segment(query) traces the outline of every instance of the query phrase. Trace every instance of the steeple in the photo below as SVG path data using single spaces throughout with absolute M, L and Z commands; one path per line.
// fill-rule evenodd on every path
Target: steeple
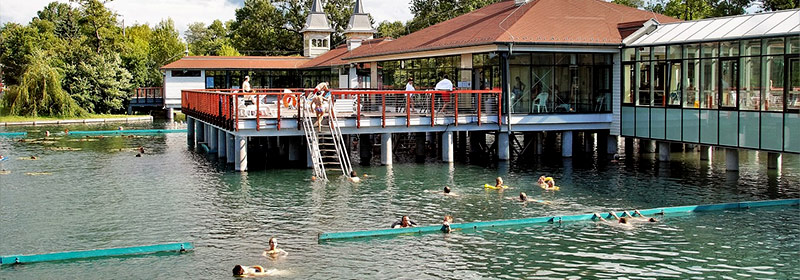
M 314 0 L 310 9 L 305 26 L 300 32 L 303 34 L 304 44 L 304 56 L 313 58 L 325 53 L 330 50 L 330 36 L 334 31 L 331 27 L 326 15 L 323 10 L 323 6 L 320 0 Z
M 344 32 L 347 39 L 348 47 L 351 50 L 360 46 L 362 41 L 372 39 L 377 30 L 373 28 L 368 14 L 364 12 L 363 5 L 361 0 L 356 0 L 353 9 L 353 13 L 350 19 L 347 27 Z

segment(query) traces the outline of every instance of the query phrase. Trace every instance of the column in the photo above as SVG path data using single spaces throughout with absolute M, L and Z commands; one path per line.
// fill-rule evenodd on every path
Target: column
M 733 149 L 727 148 L 726 150 L 725 148 L 726 154 L 726 158 L 725 156 L 726 164 L 726 170 L 729 171 L 739 171 L 739 153 L 738 149 Z
M 535 141 L 535 154 L 537 155 L 541 155 L 543 154 L 544 138 L 545 140 L 544 132 L 536 132 L 534 133 Z
M 635 146 L 634 138 L 632 137 L 625 137 L 624 140 L 624 150 L 627 156 L 628 155 L 633 154 L 634 150 L 634 144 Z
M 234 161 L 236 171 L 247 171 L 247 163 L 248 165 L 247 156 L 247 137 L 235 136 L 234 144 L 235 146 L 235 163 Z
M 167 113 L 166 111 L 167 116 L 166 116 L 168 121 L 171 122 L 175 121 L 174 120 L 174 109 L 170 107 L 171 108 L 167 108 Z
M 226 158 L 227 152 L 227 140 L 226 138 L 227 132 L 223 130 L 219 129 L 217 131 L 217 156 L 220 158 Z
M 296 161 L 300 159 L 301 158 L 299 146 L 300 146 L 300 141 L 301 140 L 296 137 L 285 137 L 289 139 L 288 146 L 289 153 L 288 156 L 288 160 L 291 161 Z
M 227 163 L 235 163 L 235 156 L 236 158 L 234 141 L 235 139 L 234 134 L 230 133 L 226 133 L 226 138 L 227 158 Z
M 496 142 L 497 140 L 497 149 L 498 159 L 502 161 L 506 161 L 510 160 L 510 152 L 509 137 L 509 133 L 507 132 L 498 132 Z
M 590 154 L 593 153 L 594 149 L 594 133 L 588 132 L 583 132 L 583 145 L 584 143 L 583 152 Z
M 562 157 L 569 158 L 573 156 L 573 132 L 571 131 L 565 131 L 563 132 L 562 133 Z
M 465 131 L 461 131 L 463 132 L 458 132 L 457 135 L 456 155 L 458 158 L 463 160 L 465 158 L 467 149 L 467 132 Z
M 373 147 L 371 134 L 363 134 L 359 136 L 359 144 L 360 164 L 363 166 L 368 166 L 371 164 L 372 154 L 372 149 Z
M 204 123 L 201 121 L 196 121 L 197 136 L 196 141 L 198 144 L 202 142 L 205 142 L 205 123 Z
M 448 163 L 454 162 L 453 161 L 453 157 L 454 153 L 453 146 L 453 132 L 451 131 L 447 131 L 442 133 L 441 142 L 442 140 L 441 146 L 442 144 L 442 161 Z
M 391 133 L 382 133 L 381 136 L 381 165 L 392 165 L 392 154 L 393 148 L 392 141 L 392 137 Z
M 209 153 L 215 153 L 218 151 L 214 150 L 217 148 L 217 137 L 218 131 L 217 127 L 209 126 L 210 134 L 209 134 L 207 146 L 208 146 Z
M 311 153 L 311 151 L 308 147 L 307 145 L 303 145 L 305 148 L 306 160 L 307 162 L 306 167 L 309 168 L 313 168 L 313 161 Z M 348 142 L 346 143 L 351 143 L 349 142 Z
M 425 145 L 426 141 L 426 134 L 423 132 L 417 132 L 419 133 L 415 133 L 416 158 L 416 162 L 419 163 L 424 163 L 426 159 L 426 149 Z
M 670 143 L 666 142 L 658 142 L 659 155 L 658 158 L 659 161 L 666 162 L 670 161 L 670 154 L 671 150 Z
M 618 153 L 618 148 L 619 136 L 613 135 L 609 135 L 605 138 L 607 138 L 607 153 L 612 155 Z
M 708 161 L 710 158 L 711 151 L 710 146 L 701 145 L 700 148 L 700 160 L 703 161 Z
M 773 170 L 780 169 L 781 164 L 782 154 L 778 153 L 769 152 L 767 153 L 768 157 L 767 161 L 768 169 Z
M 187 144 L 189 148 L 194 148 L 195 146 L 195 120 L 191 117 L 187 116 Z

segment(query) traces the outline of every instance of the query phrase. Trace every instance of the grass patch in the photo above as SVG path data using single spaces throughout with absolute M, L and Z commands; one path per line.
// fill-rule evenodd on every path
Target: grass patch
M 174 121 L 179 122 L 185 122 L 186 120 L 186 116 L 185 114 L 180 112 L 176 112 L 175 115 Z
M 71 120 L 94 119 L 99 119 L 122 118 L 132 118 L 145 116 L 147 115 L 135 115 L 113 114 L 88 114 L 87 116 L 81 117 L 60 118 L 54 117 L 34 117 L 20 116 L 0 115 L 0 123 L 7 122 L 20 122 L 41 121 L 64 120 Z

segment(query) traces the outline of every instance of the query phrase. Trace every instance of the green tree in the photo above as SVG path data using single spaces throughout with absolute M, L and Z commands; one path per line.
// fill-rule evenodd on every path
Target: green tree
M 36 117 L 39 116 L 49 116 L 66 117 L 79 116 L 85 113 L 70 97 L 63 89 L 61 83 L 62 76 L 58 69 L 50 65 L 47 55 L 42 51 L 36 50 L 29 58 L 26 66 L 16 85 L 11 86 L 8 91 L 3 97 L 3 101 L 4 107 L 8 109 L 10 114 L 15 115 Z
M 71 97 L 83 108 L 92 113 L 112 113 L 124 111 L 124 103 L 129 97 L 132 90 L 130 82 L 131 78 L 130 74 L 122 65 L 121 59 L 118 54 L 94 54 L 88 59 L 81 62 L 77 65 L 70 65 L 69 68 L 76 73 L 72 78 L 73 79 L 68 87 Z
M 641 8 L 645 6 L 644 0 L 613 0 L 612 3 L 623 5 L 636 8 Z
M 31 25 L 25 26 L 14 23 L 6 23 L 0 30 L 0 62 L 6 83 L 11 85 L 18 84 L 27 64 L 31 63 L 30 59 L 36 51 L 47 50 L 58 44 L 58 39 L 51 33 L 47 32 L 48 28 L 52 32 L 53 25 L 48 22 L 40 22 L 36 25 Z
M 231 36 L 234 47 L 241 52 L 253 55 L 282 55 L 296 53 L 302 50 L 302 43 L 300 34 L 291 27 L 286 24 L 286 18 L 281 10 L 280 10 L 268 0 L 245 0 L 243 7 L 236 10 L 235 15 L 235 19 L 231 25 Z
M 227 26 L 219 20 L 215 20 L 212 24 L 207 27 L 202 23 L 200 22 L 190 24 L 185 36 L 186 41 L 191 55 L 198 55 L 202 56 L 207 55 L 219 55 L 218 53 L 224 45 L 231 46 L 233 45 L 229 37 L 229 30 Z
M 163 76 L 158 68 L 175 61 L 181 58 L 185 54 L 186 46 L 179 38 L 179 34 L 174 26 L 174 22 L 170 19 L 162 21 L 154 27 L 149 43 L 150 48 L 149 53 L 150 60 L 153 62 L 149 77 L 149 86 L 157 86 L 163 84 Z
M 126 28 L 123 50 L 120 54 L 123 67 L 128 70 L 132 77 L 131 81 L 132 87 L 139 87 L 156 86 L 150 80 L 150 74 L 153 70 L 153 64 L 150 58 L 150 44 L 152 33 L 151 28 L 147 25 L 135 25 Z
M 387 37 L 398 38 L 407 34 L 407 30 L 405 26 L 402 22 L 398 21 L 391 22 L 387 21 L 382 21 L 377 28 L 378 32 L 378 37 Z
M 73 40 L 80 37 L 79 14 L 80 12 L 69 5 L 65 3 L 51 2 L 36 14 L 38 19 L 48 21 L 54 23 L 54 34 L 59 38 L 65 40 Z
M 83 33 L 88 37 L 88 43 L 95 47 L 97 54 L 103 51 L 112 52 L 118 52 L 121 48 L 121 39 L 122 35 L 121 28 L 117 26 L 116 14 L 107 9 L 104 4 L 109 1 L 101 2 L 97 0 L 70 0 L 80 4 L 81 17 L 79 22 Z
M 800 8 L 800 0 L 761 0 L 761 8 L 766 11 L 773 11 L 789 9 L 793 9 Z
M 453 18 L 494 3 L 499 2 L 499 0 L 462 0 L 458 1 L 446 0 L 411 0 L 411 11 L 414 17 L 407 25 L 409 32 L 414 32 Z
M 218 56 L 242 56 L 233 46 L 226 44 L 222 44 L 216 52 Z

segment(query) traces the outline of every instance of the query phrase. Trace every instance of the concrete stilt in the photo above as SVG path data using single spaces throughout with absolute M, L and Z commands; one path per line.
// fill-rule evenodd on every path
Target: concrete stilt
M 449 163 L 453 162 L 454 151 L 453 142 L 453 132 L 451 131 L 445 131 L 447 132 L 443 132 L 441 142 L 442 140 L 441 146 L 442 144 L 442 161 L 445 162 Z
M 726 148 L 726 170 L 729 171 L 739 171 L 739 153 L 738 149 L 732 149 L 728 148 L 727 150 Z
M 776 169 L 780 169 L 782 157 L 782 153 L 777 153 L 767 152 L 768 156 L 767 161 L 768 169 L 774 170 Z
M 536 155 L 542 155 L 543 153 L 544 141 L 545 137 L 543 132 L 536 132 L 534 133 L 535 137 L 535 151 Z
M 359 144 L 360 164 L 364 166 L 368 166 L 371 164 L 373 144 L 372 146 L 372 135 L 368 134 L 363 134 L 359 136 Z
M 457 158 L 462 159 L 464 159 L 466 155 L 467 145 L 467 131 L 457 132 L 457 141 L 456 150 L 455 154 Z
M 659 161 L 666 162 L 670 161 L 670 154 L 671 150 L 670 143 L 666 142 L 658 142 L 659 155 L 658 158 Z
M 425 145 L 426 136 L 424 132 L 419 132 L 421 133 L 415 133 L 415 142 L 416 150 L 415 152 L 416 156 L 416 160 L 414 160 L 418 163 L 424 163 L 426 158 L 425 151 L 426 150 Z
M 639 153 L 654 153 L 656 150 L 656 146 L 654 142 L 654 141 L 649 140 L 641 139 L 639 141 Z
M 632 137 L 625 137 L 624 140 L 624 149 L 626 154 L 633 154 L 634 150 L 634 138 Z
M 381 165 L 392 165 L 393 159 L 393 152 L 392 133 L 382 133 L 381 136 Z
M 562 132 L 562 157 L 569 158 L 573 156 L 573 131 L 566 131 Z
M 227 163 L 231 163 L 231 164 L 235 163 L 236 154 L 235 152 L 236 148 L 234 144 L 235 138 L 233 134 L 231 133 L 226 133 L 226 145 L 227 151 L 226 155 Z
M 191 117 L 187 117 L 187 144 L 189 148 L 194 148 L 195 146 L 195 120 Z
M 708 161 L 710 158 L 711 151 L 710 146 L 706 146 L 702 145 L 700 147 L 700 160 L 703 161 Z
M 208 145 L 209 153 L 213 153 L 216 154 L 217 143 L 218 135 L 217 137 L 218 131 L 217 127 L 210 126 L 209 130 L 210 132 L 207 145 Z
M 217 131 L 217 156 L 220 158 L 226 158 L 227 152 L 227 140 L 226 138 L 227 132 L 223 130 L 219 129 Z
M 166 114 L 167 119 L 169 122 L 173 122 L 175 114 L 174 113 L 174 109 L 170 107 L 171 108 L 167 108 L 166 112 L 167 116 Z
M 497 150 L 498 148 L 497 154 L 499 160 L 504 161 L 510 160 L 510 145 L 509 138 L 510 136 L 508 132 L 498 132 L 496 142 L 497 140 Z
M 583 142 L 584 146 L 583 148 L 583 152 L 591 154 L 594 150 L 594 133 L 588 132 L 584 132 L 583 135 Z
M 236 171 L 247 171 L 248 160 L 247 159 L 247 137 L 236 136 L 234 141 L 235 149 L 235 163 L 234 161 Z
M 201 121 L 196 121 L 196 143 L 200 143 L 205 142 L 205 135 L 204 137 L 205 131 L 205 123 L 204 123 Z
M 306 167 L 308 168 L 312 168 L 313 166 L 313 160 L 311 154 L 311 152 L 306 145 L 304 145 L 305 149 L 306 159 Z
M 618 152 L 618 150 L 619 136 L 613 135 L 608 135 L 606 136 L 607 140 L 607 145 L 606 143 L 607 149 L 607 154 L 611 154 L 611 155 L 619 153 Z
M 296 137 L 287 137 L 289 138 L 288 145 L 288 160 L 291 161 L 296 161 L 301 159 L 300 141 L 301 140 Z

